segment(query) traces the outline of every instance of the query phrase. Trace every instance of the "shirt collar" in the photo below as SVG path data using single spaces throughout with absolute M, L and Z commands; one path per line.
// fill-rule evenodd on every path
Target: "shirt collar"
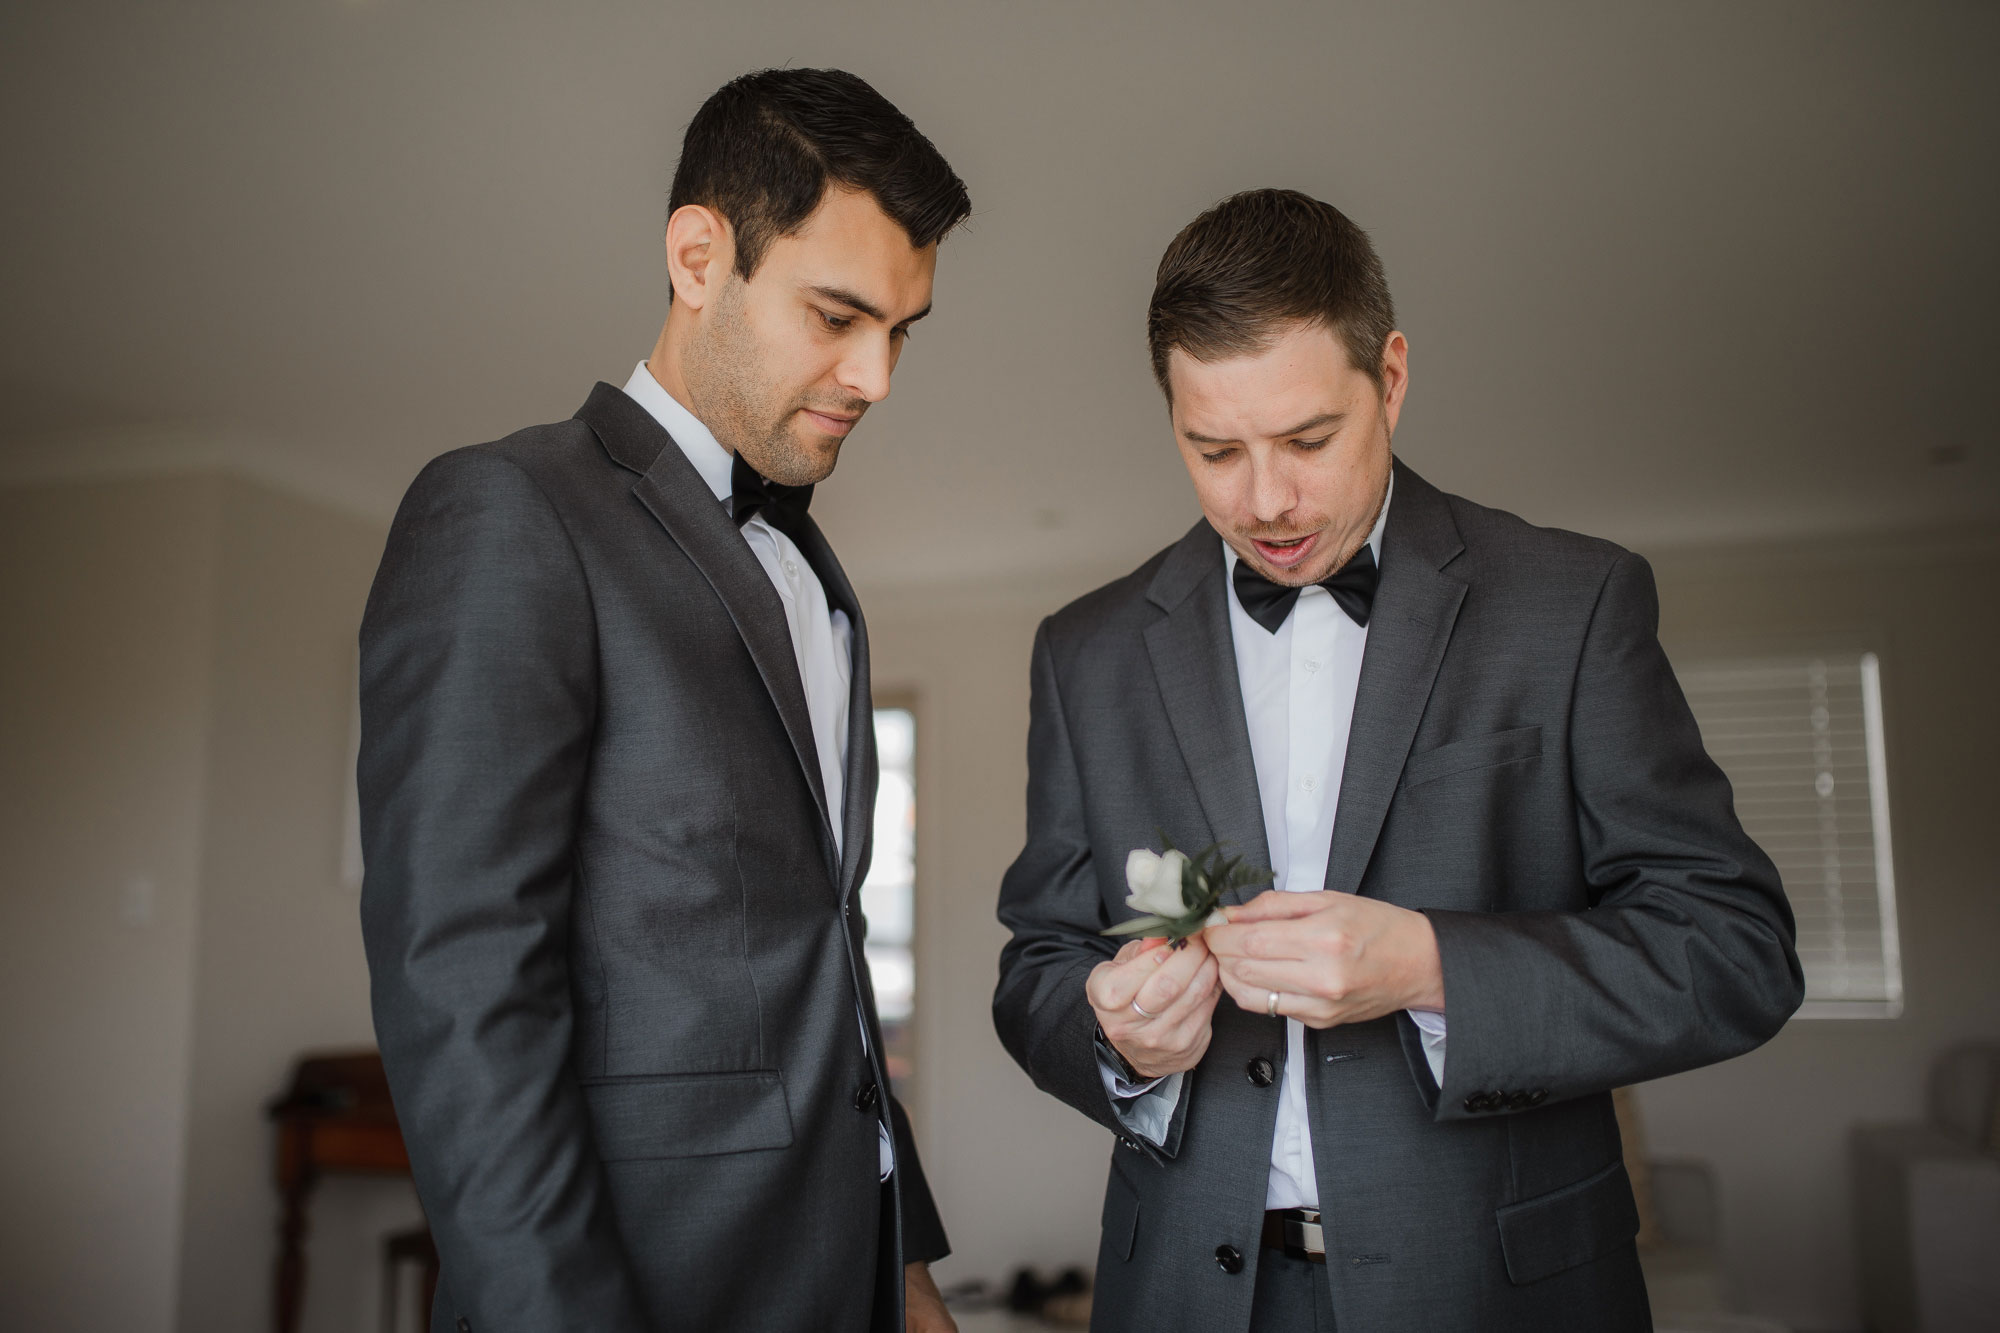
M 1393 496 L 1394 482 L 1394 472 L 1392 468 L 1389 482 L 1382 505 L 1375 524 L 1367 540 L 1364 544 L 1371 552 L 1379 568 L 1381 561 L 1381 542 Z M 1233 577 L 1234 568 L 1239 558 L 1233 547 L 1225 541 L 1222 545 L 1225 553 L 1225 575 Z
M 642 359 L 624 386 L 624 392 L 654 418 L 681 450 L 719 500 L 727 501 L 733 493 L 733 455 L 721 446 L 709 429 L 660 385 Z

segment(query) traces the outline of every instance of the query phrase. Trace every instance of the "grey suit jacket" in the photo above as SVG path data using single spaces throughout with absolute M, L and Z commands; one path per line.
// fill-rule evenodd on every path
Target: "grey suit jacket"
M 866 630 L 851 588 L 816 527 L 797 540 L 854 630 L 843 857 L 837 859 L 802 686 L 779 599 L 746 543 L 679 447 L 623 392 L 600 383 L 574 419 L 441 456 L 417 477 L 398 512 L 361 629 L 363 736 L 359 773 L 367 873 L 362 906 L 377 1034 L 443 1272 L 433 1326 L 441 1331 L 902 1330 L 903 1262 L 941 1258 L 947 1246 L 903 1112 L 887 1094 L 856 892 L 868 865 L 876 773 Z M 888 1122 L 898 1151 L 893 1189 L 880 1184 L 877 1123 Z M 857 995 L 874 1036 L 864 1052 Z
M 1428 913 L 1441 954 L 1450 1032 L 1444 1089 L 1435 1085 L 1408 1016 L 1308 1033 L 1306 1087 L 1336 1318 L 1343 1333 L 1641 1330 L 1650 1322 L 1633 1243 L 1637 1220 L 1607 1089 L 1738 1055 L 1771 1036 L 1802 999 L 1791 916 L 1772 865 L 1738 826 L 1727 781 L 1709 759 L 1656 638 L 1656 596 L 1645 562 L 1605 542 L 1549 530 L 1439 492 L 1399 463 L 1325 883 Z M 1117 1132 L 1104 1207 L 1094 1328 L 1241 1330 L 1248 1325 L 1279 1090 L 1246 1074 L 1258 1057 L 1284 1063 L 1284 1023 L 1220 1001 L 1210 1051 L 1187 1079 L 1163 1148 L 1130 1134 L 1101 1081 L 1083 980 L 1115 947 L 1098 932 L 1125 918 L 1124 856 L 1164 831 L 1183 847 L 1216 841 L 1270 864 L 1231 642 L 1220 540 L 1204 522 L 1133 574 L 1075 602 L 1043 623 L 1034 647 L 1027 844 L 1002 883 L 999 917 L 1010 930 L 993 1009 L 1001 1040 L 1038 1085 Z

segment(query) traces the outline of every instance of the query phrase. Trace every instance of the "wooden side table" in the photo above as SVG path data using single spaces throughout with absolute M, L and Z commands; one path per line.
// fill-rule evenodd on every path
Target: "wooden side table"
M 275 1272 L 274 1325 L 278 1333 L 297 1333 L 307 1272 L 303 1246 L 308 1227 L 307 1202 L 314 1185 L 324 1173 L 409 1176 L 409 1158 L 397 1124 L 379 1054 L 370 1050 L 307 1056 L 296 1065 L 289 1091 L 267 1111 L 278 1127 L 276 1182 L 282 1201 L 279 1255 Z

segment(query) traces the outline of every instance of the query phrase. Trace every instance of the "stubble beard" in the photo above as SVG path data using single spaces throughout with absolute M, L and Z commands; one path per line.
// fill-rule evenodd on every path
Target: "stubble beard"
M 726 449 L 739 454 L 768 480 L 789 486 L 813 485 L 825 479 L 835 469 L 841 440 L 833 437 L 825 449 L 816 449 L 799 440 L 791 427 L 803 402 L 775 407 L 786 396 L 759 373 L 769 362 L 744 312 L 742 281 L 733 274 L 720 291 L 715 308 L 691 344 L 685 375 L 697 415 Z

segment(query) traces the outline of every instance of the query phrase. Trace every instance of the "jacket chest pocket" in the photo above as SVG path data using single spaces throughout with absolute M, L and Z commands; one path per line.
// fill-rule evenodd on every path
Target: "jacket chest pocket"
M 1406 790 L 1462 772 L 1511 764 L 1540 756 L 1542 744 L 1542 729 L 1535 725 L 1506 730 L 1450 742 L 1413 756 L 1405 765 L 1401 788 Z

